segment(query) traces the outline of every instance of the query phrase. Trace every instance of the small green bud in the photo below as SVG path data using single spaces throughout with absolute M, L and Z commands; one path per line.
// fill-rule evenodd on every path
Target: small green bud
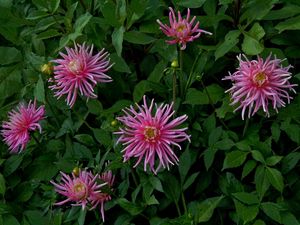
M 171 64 L 171 67 L 174 68 L 178 68 L 179 67 L 178 60 L 173 60 Z

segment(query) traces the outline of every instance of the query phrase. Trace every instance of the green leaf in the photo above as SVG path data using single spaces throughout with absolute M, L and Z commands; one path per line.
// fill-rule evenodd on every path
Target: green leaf
M 112 34 L 112 43 L 116 50 L 118 56 L 121 57 L 122 50 L 123 44 L 123 40 L 125 29 L 122 25 L 121 27 L 117 28 L 115 28 Z
M 77 134 L 79 135 L 75 135 L 74 138 L 81 143 L 86 145 L 87 146 L 93 146 L 95 143 L 93 138 L 91 138 L 93 137 L 87 134 Z
M 194 208 L 190 207 L 190 210 L 191 212 L 194 216 L 197 223 L 205 222 L 209 220 L 212 216 L 215 209 L 219 204 L 224 197 L 225 196 L 220 196 L 218 197 L 214 197 L 206 199 L 205 200 L 201 202 L 196 204 Z
M 281 161 L 283 157 L 281 156 L 270 156 L 272 157 L 268 157 L 266 160 L 266 164 L 269 166 L 274 166 Z
M 278 23 L 275 27 L 275 29 L 279 30 L 279 34 L 280 33 L 286 30 L 300 30 L 300 15 L 297 16 L 289 19 L 288 19 L 283 22 Z
M 247 205 L 259 204 L 259 200 L 256 194 L 244 192 L 236 192 L 238 193 L 233 193 L 232 195 L 241 202 Z
M 242 44 L 242 48 L 243 52 L 249 55 L 256 55 L 261 53 L 264 49 L 264 47 L 262 43 L 257 40 L 246 34 L 244 36 L 244 40 Z
M 102 115 L 107 115 L 115 113 L 120 111 L 124 108 L 127 107 L 132 104 L 132 102 L 128 100 L 120 100 L 116 102 L 115 102 L 112 107 L 111 107 L 107 109 L 103 110 Z
M 263 28 L 258 24 L 260 23 L 255 23 L 249 31 L 248 33 L 244 32 L 244 40 L 242 44 L 242 49 L 246 54 L 251 55 L 255 55 L 259 54 L 263 51 L 264 47 L 262 43 L 260 41 L 265 34 L 265 32 Z
M 104 17 L 106 23 L 112 26 L 113 27 L 120 27 L 122 25 L 118 19 L 116 15 L 116 8 L 117 10 L 116 4 L 112 1 L 104 1 L 104 4 L 101 4 L 101 11 Z
M 42 78 L 40 74 L 39 77 L 39 79 L 37 83 L 34 91 L 34 95 L 36 99 L 40 102 L 44 103 L 45 105 L 45 96 L 44 83 Z
M 272 186 L 278 190 L 278 191 L 282 192 L 284 187 L 284 184 L 282 174 L 276 169 L 268 167 L 266 167 L 266 174 L 268 179 Z
M 93 114 L 96 115 L 100 115 L 103 109 L 103 107 L 100 101 L 96 99 L 89 99 L 89 101 L 87 103 L 88 111 Z
M 4 174 L 6 177 L 13 173 L 20 165 L 23 159 L 23 155 L 13 155 L 7 159 L 4 164 Z
M 204 151 L 204 162 L 206 170 L 208 171 L 212 164 L 214 160 L 215 155 L 218 150 L 217 148 L 208 148 L 208 149 Z
M 48 223 L 45 221 L 47 221 L 45 217 L 43 217 L 43 213 L 41 211 L 35 210 L 27 210 L 29 211 L 25 211 L 24 213 L 30 224 L 39 225 L 44 225 Z
M 6 192 L 6 189 L 5 180 L 2 174 L 0 172 L 0 195 L 4 196 L 5 192 Z
M 54 29 L 50 29 L 45 31 L 44 31 L 40 33 L 37 35 L 37 39 L 38 39 L 42 40 L 51 38 L 59 36 L 61 36 L 61 34 L 58 30 Z
M 293 152 L 291 153 L 290 153 L 283 158 L 282 163 L 282 173 L 285 174 L 292 170 L 297 164 L 299 162 L 300 158 L 300 152 Z
M 10 215 L 5 215 L 3 218 L 3 225 L 20 225 L 20 224 L 16 218 L 14 216 Z
M 131 43 L 136 44 L 140 44 L 142 45 L 149 44 L 156 40 L 156 39 L 148 35 L 138 31 L 129 31 L 124 34 L 124 40 L 125 40 Z
M 111 137 L 110 132 L 107 132 L 109 131 L 103 129 L 99 129 L 95 128 L 94 130 L 93 128 L 93 132 L 94 136 L 98 142 L 106 147 L 108 147 L 112 145 L 112 141 Z
M 216 143 L 215 143 L 214 147 L 221 150 L 229 150 L 236 144 L 231 140 L 232 139 L 226 138 L 222 140 L 221 140 Z
M 188 8 L 199 8 L 204 4 L 206 0 L 187 0 L 183 1 L 179 0 L 174 1 L 177 3 L 175 4 Z
M 211 146 L 212 146 L 220 139 L 223 132 L 222 127 L 220 126 L 218 127 L 213 130 L 212 131 L 209 135 L 208 141 L 208 145 Z
M 0 65 L 7 65 L 13 63 L 15 63 L 21 61 L 22 57 L 20 51 L 13 47 L 0 47 Z
M 125 60 L 121 57 L 116 54 L 117 53 L 112 53 L 110 56 L 112 62 L 115 63 L 113 67 L 111 68 L 114 70 L 119 72 L 130 73 L 131 73 L 130 69 L 127 64 Z
M 278 0 L 263 0 L 265 1 L 258 0 L 255 0 L 251 1 L 246 10 L 242 15 L 240 18 L 240 23 L 246 19 L 247 19 L 248 23 L 252 22 L 254 20 L 259 20 L 261 19 L 268 14 L 268 13 L 273 7 L 276 2 L 278 2 Z
M 135 85 L 133 93 L 133 98 L 134 102 L 139 102 L 143 97 L 145 93 L 151 91 L 151 87 L 149 86 L 149 82 L 145 80 L 140 81 L 138 84 Z
M 273 138 L 275 142 L 278 142 L 280 137 L 280 133 L 281 133 L 279 124 L 277 123 L 273 123 L 271 127 L 272 138 Z
M 298 6 L 294 4 L 287 4 L 282 8 L 277 10 L 273 10 L 268 13 L 263 19 L 266 20 L 276 20 L 288 18 L 296 15 L 299 14 L 300 8 L 300 6 Z
M 122 208 L 128 212 L 133 216 L 140 214 L 144 209 L 143 207 L 128 201 L 128 200 L 124 198 L 120 198 L 116 200 L 116 201 Z
M 166 197 L 171 200 L 175 202 L 178 202 L 180 197 L 181 192 L 180 187 L 181 187 L 176 177 L 173 175 L 169 173 L 164 173 L 162 179 L 163 184 L 163 188 L 165 192 Z
M 227 153 L 224 161 L 222 170 L 229 168 L 232 168 L 237 167 L 243 164 L 246 159 L 248 152 L 246 152 L 235 150 L 237 151 L 234 151 Z
M 248 160 L 245 164 L 243 168 L 242 175 L 242 179 L 248 175 L 252 170 L 253 172 L 253 170 L 256 166 L 257 165 L 256 161 L 252 160 Z
M 261 207 L 264 213 L 269 217 L 275 221 L 281 224 L 282 224 L 282 221 L 280 213 L 280 206 L 279 208 L 278 204 L 270 202 L 266 202 L 261 204 Z
M 288 212 L 281 212 L 282 223 L 285 225 L 300 225 L 299 221 L 297 219 L 292 213 Z
M 234 199 L 234 202 L 236 210 L 238 216 L 244 223 L 245 224 L 255 219 L 259 211 L 259 209 L 258 205 L 253 205 L 247 206 Z
M 254 225 L 266 225 L 264 221 L 260 220 L 256 220 L 253 224 Z
M 189 170 L 192 165 L 192 163 L 190 151 L 189 149 L 186 149 L 182 154 L 180 157 L 178 168 L 179 170 L 181 185 L 185 181 L 186 175 L 187 175 Z
M 184 184 L 182 190 L 183 188 L 183 191 L 190 187 L 190 185 L 192 185 L 197 177 L 198 177 L 199 173 L 200 172 L 196 172 L 192 174 L 186 179 L 186 180 Z
M 89 22 L 92 17 L 92 15 L 88 12 L 86 12 L 86 13 L 79 16 L 75 22 L 74 26 L 75 30 L 75 33 L 81 33 L 85 27 Z
M 254 180 L 255 181 L 256 189 L 257 192 L 260 198 L 260 200 L 262 199 L 268 189 L 269 189 L 270 183 L 267 177 L 266 173 L 266 169 L 261 165 L 257 167 Z
M 215 56 L 216 60 L 221 57 L 225 55 L 228 52 L 235 46 L 236 46 L 239 41 L 239 39 L 238 39 L 241 33 L 239 30 L 233 30 L 231 31 L 230 31 L 226 34 L 224 42 L 220 44 L 217 48 L 215 52 Z
M 264 164 L 265 162 L 263 155 L 261 154 L 262 153 L 256 150 L 252 150 L 251 153 L 254 160 L 255 158 L 255 160 Z
M 79 215 L 78 220 L 77 219 L 79 225 L 84 225 L 85 221 L 86 215 L 87 210 L 80 210 L 80 211 Z
M 216 84 L 212 84 L 212 85 L 206 87 L 206 90 L 200 91 L 199 91 L 194 88 L 189 88 L 187 93 L 186 95 L 186 99 L 184 103 L 185 104 L 197 105 L 201 105 L 210 104 L 210 100 L 211 102 L 213 104 L 218 103 L 217 102 L 222 100 L 222 98 L 224 95 L 224 89 L 220 87 L 220 86 Z M 210 99 L 208 97 L 209 94 Z

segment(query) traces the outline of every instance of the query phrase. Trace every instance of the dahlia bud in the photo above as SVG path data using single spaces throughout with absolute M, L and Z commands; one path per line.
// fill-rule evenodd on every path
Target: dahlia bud
M 178 68 L 179 67 L 178 60 L 173 60 L 171 64 L 171 67 L 174 68 Z
M 42 73 L 49 75 L 51 75 L 53 71 L 53 66 L 51 62 L 46 63 L 48 64 L 43 64 L 40 69 Z
M 79 167 L 75 167 L 72 172 L 75 176 L 78 176 L 80 172 L 80 168 Z

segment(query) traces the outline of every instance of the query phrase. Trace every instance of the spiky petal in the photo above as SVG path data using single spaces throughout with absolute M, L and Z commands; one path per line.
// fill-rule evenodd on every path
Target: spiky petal
M 246 110 L 248 110 L 248 118 L 252 117 L 261 107 L 268 117 L 269 113 L 268 105 L 271 104 L 274 110 L 278 113 L 278 108 L 286 106 L 285 100 L 289 103 L 292 98 L 287 91 L 295 91 L 293 87 L 298 86 L 295 84 L 290 84 L 289 81 L 291 77 L 289 70 L 292 66 L 283 67 L 281 63 L 284 61 L 276 58 L 272 59 L 271 53 L 265 60 L 258 56 L 256 60 L 248 60 L 246 56 L 240 54 L 237 58 L 239 62 L 239 66 L 236 72 L 225 77 L 223 80 L 230 80 L 233 82 L 233 86 L 225 92 L 230 92 L 232 101 L 231 105 L 239 104 L 235 111 L 242 109 L 242 119 L 244 119 Z
M 83 95 L 89 98 L 96 98 L 97 96 L 94 92 L 94 88 L 97 83 L 103 83 L 112 81 L 111 77 L 105 74 L 112 66 L 113 64 L 110 63 L 109 54 L 103 49 L 95 55 L 93 55 L 93 44 L 91 47 L 87 46 L 83 43 L 82 45 L 78 44 L 75 44 L 74 48 L 70 48 L 66 47 L 67 54 L 60 52 L 62 59 L 53 60 L 53 62 L 57 64 L 54 68 L 54 79 L 50 79 L 49 82 L 55 82 L 49 88 L 55 91 L 55 96 L 59 98 L 66 94 L 66 103 L 72 108 L 76 100 L 78 91 Z
M 84 171 L 80 171 L 78 175 L 73 174 L 72 172 L 72 176 L 66 174 L 62 172 L 60 172 L 62 177 L 61 178 L 61 183 L 55 183 L 54 181 L 50 181 L 55 187 L 56 192 L 68 198 L 60 202 L 54 204 L 57 205 L 62 205 L 68 202 L 75 202 L 72 206 L 82 206 L 83 211 L 89 202 L 89 197 L 91 193 L 99 192 L 100 193 L 101 192 L 101 188 L 107 184 L 105 183 L 99 184 L 96 182 L 98 178 L 98 175 L 94 176 L 91 172 L 83 170 Z
M 173 104 L 162 104 L 158 106 L 155 103 L 155 112 L 153 116 L 154 106 L 154 100 L 152 100 L 150 106 L 147 105 L 146 96 L 143 97 L 144 103 L 142 106 L 136 104 L 138 111 L 132 106 L 123 110 L 126 115 L 116 118 L 123 123 L 125 127 L 114 133 L 121 135 L 117 141 L 120 142 L 126 147 L 122 150 L 124 159 L 126 161 L 133 157 L 138 159 L 134 166 L 135 168 L 144 158 L 144 170 L 147 171 L 147 165 L 149 165 L 150 169 L 156 174 L 161 167 L 169 169 L 169 165 L 177 164 L 179 160 L 173 150 L 172 145 L 174 145 L 181 149 L 181 147 L 178 143 L 186 140 L 190 140 L 190 136 L 186 134 L 187 128 L 175 128 L 182 124 L 188 117 L 185 115 L 172 119 L 175 112 L 173 109 Z M 156 155 L 158 157 L 159 163 L 156 169 L 154 168 Z
M 37 108 L 36 106 L 36 102 L 34 99 L 33 103 L 31 100 L 28 104 L 20 103 L 16 110 L 12 110 L 9 114 L 9 121 L 4 121 L 2 125 L 2 129 L 1 133 L 4 138 L 4 140 L 9 147 L 10 153 L 19 153 L 25 150 L 27 144 L 30 139 L 30 131 L 33 131 L 37 129 L 42 133 L 42 128 L 39 123 L 44 117 L 45 112 L 45 108 L 43 105 Z
M 169 44 L 177 44 L 177 43 L 181 46 L 181 50 L 184 50 L 186 48 L 186 44 L 187 42 L 191 42 L 200 37 L 201 33 L 205 33 L 211 35 L 213 34 L 211 33 L 201 29 L 199 29 L 199 21 L 197 21 L 195 25 L 193 25 L 196 19 L 195 15 L 190 21 L 190 11 L 189 7 L 188 10 L 187 15 L 185 19 L 183 19 L 180 12 L 178 10 L 178 19 L 177 19 L 174 11 L 170 6 L 169 8 L 170 12 L 169 13 L 169 20 L 170 26 L 167 25 L 162 23 L 161 21 L 157 19 L 158 24 L 160 25 L 160 28 L 165 35 L 173 39 L 165 41 Z
M 100 177 L 99 178 L 102 183 L 106 183 L 106 184 L 101 190 L 101 192 L 92 192 L 89 197 L 89 201 L 91 202 L 92 208 L 90 209 L 93 209 L 97 207 L 99 205 L 102 218 L 103 222 L 105 221 L 104 208 L 105 202 L 110 201 L 111 199 L 111 194 L 113 190 L 112 188 L 115 178 L 115 177 L 112 173 L 112 171 L 107 171 L 98 176 Z

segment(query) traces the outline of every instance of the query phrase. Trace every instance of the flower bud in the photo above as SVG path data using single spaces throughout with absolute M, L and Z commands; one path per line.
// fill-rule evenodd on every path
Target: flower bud
M 173 60 L 171 64 L 171 67 L 174 68 L 178 68 L 179 67 L 178 60 Z
M 72 172 L 75 176 L 78 176 L 80 172 L 80 168 L 79 167 L 75 167 Z
M 111 121 L 111 126 L 114 127 L 116 126 L 118 122 L 116 121 L 118 120 L 115 120 Z
M 51 62 L 46 63 L 48 64 L 43 64 L 40 69 L 41 72 L 48 75 L 51 75 L 53 71 L 53 67 Z

